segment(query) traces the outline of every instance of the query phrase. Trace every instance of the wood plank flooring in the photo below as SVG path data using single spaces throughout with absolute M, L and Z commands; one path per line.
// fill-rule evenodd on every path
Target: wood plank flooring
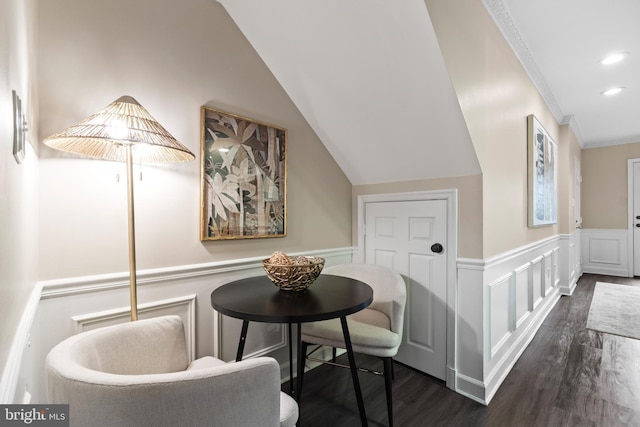
M 481 405 L 446 388 L 442 382 L 395 362 L 395 379 L 393 385 L 395 426 L 414 426 L 640 426 L 640 341 L 587 330 L 586 323 L 595 283 L 599 281 L 640 286 L 640 280 L 619 277 L 584 274 L 571 297 L 563 296 L 549 315 L 488 406 Z M 353 388 L 348 370 L 324 365 L 305 374 L 301 410 L 301 427 L 348 427 L 360 425 Z M 387 425 L 386 403 L 383 377 L 366 374 L 359 374 L 370 427 Z M 357 355 L 359 365 L 381 370 L 382 362 L 378 359 Z

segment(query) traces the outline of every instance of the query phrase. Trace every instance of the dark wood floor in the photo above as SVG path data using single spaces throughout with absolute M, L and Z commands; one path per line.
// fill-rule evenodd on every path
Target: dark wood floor
M 571 297 L 562 297 L 545 321 L 488 406 L 482 405 L 449 390 L 439 381 L 396 363 L 393 388 L 395 423 L 397 427 L 416 426 L 640 426 L 640 341 L 587 330 L 586 322 L 595 283 L 599 281 L 640 286 L 640 280 L 608 276 L 584 274 Z M 301 425 L 305 427 L 352 427 L 360 424 L 349 370 L 324 365 L 305 375 L 301 411 Z M 383 378 L 368 374 L 360 374 L 369 426 L 386 426 L 387 421 Z M 359 365 L 382 369 L 379 359 L 357 356 Z

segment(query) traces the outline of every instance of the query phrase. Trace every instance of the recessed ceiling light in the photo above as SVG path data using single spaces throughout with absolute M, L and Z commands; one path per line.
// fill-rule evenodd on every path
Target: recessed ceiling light
M 604 65 L 610 65 L 621 61 L 625 59 L 628 55 L 628 53 L 624 52 L 619 52 L 621 53 L 617 53 L 610 55 L 602 60 L 600 62 Z
M 615 87 L 601 92 L 602 95 L 609 96 L 614 95 L 619 93 L 624 89 L 626 89 L 623 87 Z

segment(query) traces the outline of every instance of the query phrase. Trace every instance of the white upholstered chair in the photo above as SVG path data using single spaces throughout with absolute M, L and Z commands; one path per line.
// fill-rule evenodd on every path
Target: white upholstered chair
M 49 403 L 70 404 L 70 425 L 83 427 L 100 426 L 138 427 L 143 426 L 218 426 L 222 427 L 271 426 L 294 426 L 298 418 L 298 405 L 293 399 L 280 391 L 280 368 L 274 358 L 261 357 L 228 364 L 209 355 L 189 363 L 183 324 L 179 316 L 163 316 L 98 329 L 78 334 L 66 339 L 51 350 L 46 359 L 47 392 Z
M 406 300 L 406 285 L 401 275 L 389 268 L 373 264 L 342 264 L 323 269 L 323 274 L 328 274 L 349 277 L 366 283 L 373 288 L 373 302 L 368 308 L 347 317 L 347 322 L 354 352 L 381 357 L 383 362 L 389 426 L 393 426 L 392 393 L 393 357 L 397 354 L 402 338 Z M 335 318 L 330 320 L 302 324 L 301 336 L 305 353 L 309 344 L 315 344 L 340 348 L 345 347 L 340 320 Z

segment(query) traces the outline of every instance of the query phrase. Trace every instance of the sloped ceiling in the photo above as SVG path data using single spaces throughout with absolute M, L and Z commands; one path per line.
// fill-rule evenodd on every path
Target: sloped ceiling
M 310 2 L 295 0 L 218 0 L 223 6 L 268 67 L 353 184 L 357 185 L 480 174 L 480 167 L 434 33 L 424 0 L 404 0 L 400 2 L 384 0 L 327 0 Z

